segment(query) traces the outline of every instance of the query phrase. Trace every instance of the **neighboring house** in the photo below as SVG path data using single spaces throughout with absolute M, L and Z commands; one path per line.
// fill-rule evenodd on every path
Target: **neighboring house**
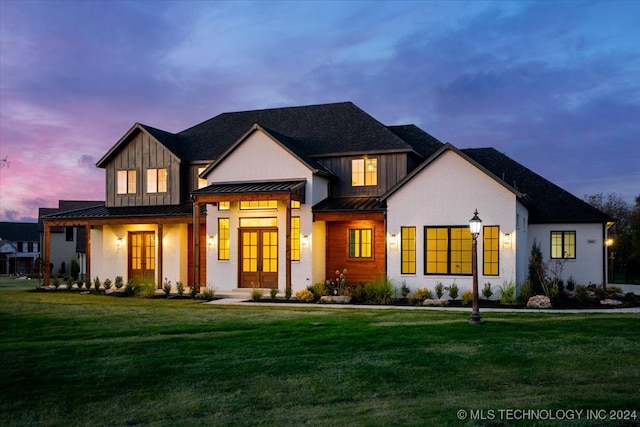
M 332 104 L 225 113 L 176 134 L 136 123 L 96 164 L 106 170 L 106 203 L 102 206 L 44 217 L 45 234 L 55 226 L 83 226 L 87 232 L 87 275 L 103 279 L 121 275 L 126 279 L 153 279 L 160 288 L 164 279 L 212 287 L 222 291 L 259 287 L 298 290 L 333 277 L 346 268 L 349 284 L 370 282 L 384 276 L 413 289 L 456 282 L 462 291 L 471 287 L 471 238 L 467 222 L 477 208 L 484 225 L 478 241 L 479 282 L 497 285 L 511 281 L 521 283 L 526 279 L 529 253 L 534 240 L 540 243 L 545 259 L 562 260 L 565 280 L 571 275 L 577 283 L 601 283 L 606 279 L 605 246 L 607 227 L 614 220 L 492 148 L 463 150 L 442 143 L 414 125 L 385 126 L 350 102 Z
M 50 273 L 55 274 L 68 275 L 70 272 L 70 264 L 72 259 L 76 259 L 80 267 L 80 278 L 84 278 L 86 266 L 86 227 L 78 227 L 70 225 L 62 227 L 52 227 L 49 229 L 50 235 L 49 243 L 50 253 L 48 265 Z M 104 205 L 104 201 L 58 200 L 58 208 L 39 208 L 38 223 L 38 229 L 40 236 L 41 247 L 44 247 L 45 231 L 43 217 L 50 215 L 57 214 L 73 215 L 73 211 Z
M 28 274 L 34 272 L 36 268 L 37 261 L 40 256 L 40 250 L 38 230 L 38 225 L 35 223 L 0 222 L 0 275 L 7 275 Z

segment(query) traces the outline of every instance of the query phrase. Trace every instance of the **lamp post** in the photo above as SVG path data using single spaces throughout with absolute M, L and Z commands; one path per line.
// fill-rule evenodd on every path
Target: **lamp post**
M 469 320 L 469 324 L 482 324 L 482 319 L 479 311 L 478 296 L 478 283 L 477 260 L 477 240 L 481 230 L 482 222 L 478 215 L 477 209 L 476 209 L 473 216 L 469 221 L 469 226 L 473 241 L 472 244 L 472 265 L 473 287 L 473 298 L 472 313 Z

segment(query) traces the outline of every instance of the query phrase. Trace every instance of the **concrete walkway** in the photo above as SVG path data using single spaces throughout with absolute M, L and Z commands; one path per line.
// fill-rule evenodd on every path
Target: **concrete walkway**
M 301 303 L 264 302 L 257 303 L 250 301 L 251 297 L 250 292 L 240 291 L 228 292 L 216 293 L 218 299 L 205 303 L 213 305 L 258 306 L 289 308 L 323 308 L 350 309 L 413 310 L 470 312 L 472 307 L 435 307 L 413 306 L 379 305 L 337 304 Z M 486 308 L 480 307 L 481 312 L 524 313 L 571 313 L 575 314 L 592 313 L 640 313 L 640 307 L 624 308 L 580 309 L 524 309 L 502 308 Z M 640 288 L 640 286 L 628 285 L 636 288 Z M 269 296 L 263 296 L 263 299 L 269 299 Z

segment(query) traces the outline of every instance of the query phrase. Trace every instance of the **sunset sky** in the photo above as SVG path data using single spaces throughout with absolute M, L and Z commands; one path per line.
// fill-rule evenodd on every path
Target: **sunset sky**
M 640 192 L 640 1 L 441 1 L 281 1 L 0 1 L 0 157 L 8 156 L 9 166 L 0 168 L 0 221 L 36 221 L 39 207 L 57 207 L 57 200 L 104 200 L 104 171 L 94 165 L 136 121 L 175 133 L 223 112 L 350 101 L 386 125 L 412 123 L 457 148 L 493 147 L 576 195 L 616 192 L 630 203 Z

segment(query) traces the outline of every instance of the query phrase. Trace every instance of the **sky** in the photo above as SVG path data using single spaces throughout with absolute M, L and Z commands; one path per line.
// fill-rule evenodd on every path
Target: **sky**
M 8 157 L 8 166 L 0 168 L 0 221 L 36 221 L 39 207 L 57 207 L 59 200 L 105 200 L 105 172 L 94 164 L 137 122 L 176 133 L 224 112 L 351 101 L 385 125 L 415 124 L 443 142 L 449 142 L 459 148 L 493 147 L 580 198 L 590 194 L 615 193 L 631 204 L 640 193 L 640 1 L 296 1 L 50 1 L 0 0 L 0 158 Z

